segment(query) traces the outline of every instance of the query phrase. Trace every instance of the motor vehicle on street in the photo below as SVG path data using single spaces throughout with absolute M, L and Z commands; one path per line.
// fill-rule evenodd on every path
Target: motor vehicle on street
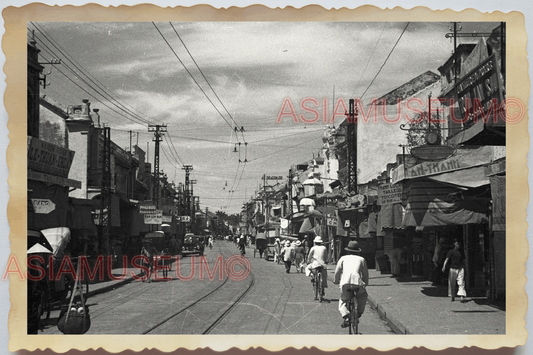
M 182 250 L 182 255 L 184 256 L 191 255 L 195 254 L 200 256 L 204 254 L 205 246 L 205 237 L 203 236 L 195 235 L 191 233 L 185 234 Z

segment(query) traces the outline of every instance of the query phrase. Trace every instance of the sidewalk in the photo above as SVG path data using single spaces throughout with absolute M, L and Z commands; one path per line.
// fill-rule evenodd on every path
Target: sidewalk
M 485 298 L 477 297 L 467 297 L 465 303 L 461 303 L 459 297 L 453 303 L 447 295 L 447 286 L 432 286 L 430 281 L 426 281 L 419 278 L 411 278 L 393 277 L 389 274 L 382 274 L 378 271 L 369 269 L 368 301 L 380 313 L 397 334 L 505 334 L 506 312 L 491 306 Z M 333 281 L 335 265 L 329 265 L 328 270 L 328 279 Z
M 124 285 L 134 281 L 133 274 L 138 276 L 141 270 L 138 268 L 130 268 L 132 267 L 123 269 L 121 268 L 116 268 L 112 270 L 112 275 L 116 278 L 121 280 L 112 280 L 96 281 L 89 284 L 89 290 L 88 297 L 94 296 L 94 295 L 111 291 L 116 288 Z M 122 275 L 126 275 L 123 278 Z

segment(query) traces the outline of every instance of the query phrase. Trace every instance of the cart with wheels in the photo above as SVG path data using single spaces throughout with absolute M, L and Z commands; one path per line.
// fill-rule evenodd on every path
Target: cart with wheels
M 267 248 L 268 242 L 267 244 L 267 239 L 264 233 L 258 233 L 255 239 L 254 255 L 254 259 L 256 257 L 256 253 L 258 253 L 260 258 L 264 256 L 268 262 L 268 258 L 266 254 Z

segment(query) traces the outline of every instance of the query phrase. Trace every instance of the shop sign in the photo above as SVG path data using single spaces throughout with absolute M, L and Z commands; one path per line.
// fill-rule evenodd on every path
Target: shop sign
M 44 182 L 57 185 L 76 188 L 81 189 L 81 182 L 76 180 L 65 178 L 60 176 L 52 175 L 40 172 L 32 171 L 27 171 L 27 179 L 32 180 Z
M 56 205 L 51 200 L 47 199 L 36 199 L 32 198 L 31 200 L 34 212 L 37 214 L 47 214 L 55 210 Z
M 331 226 L 336 227 L 337 225 L 337 221 L 336 217 L 328 217 L 326 220 L 326 222 L 327 226 Z
M 465 115 L 467 116 L 465 121 L 480 119 L 486 116 L 488 112 L 494 109 L 493 105 L 496 104 L 496 113 L 499 106 L 504 99 L 499 69 L 497 54 L 493 54 L 473 71 L 458 82 L 456 88 L 459 112 L 456 114 L 457 118 L 462 120 Z M 491 117 L 486 120 L 492 120 L 497 118 Z
M 282 180 L 283 178 L 283 176 L 265 176 L 265 179 L 268 180 Z
M 28 136 L 27 141 L 27 163 L 28 169 L 40 172 L 48 173 L 60 177 L 67 178 L 71 167 L 75 152 L 71 150 L 44 141 L 33 137 Z
M 449 172 L 468 168 L 486 164 L 491 162 L 493 157 L 493 152 L 492 147 L 487 146 L 474 149 L 459 149 L 453 157 L 437 162 L 423 162 L 414 166 L 406 168 L 403 164 L 399 166 L 391 171 L 391 182 L 393 184 L 404 179 L 410 179 L 419 177 L 435 175 Z
M 436 145 L 438 146 L 430 145 L 422 145 L 424 146 L 419 146 L 411 148 L 410 153 L 415 157 L 422 160 L 432 161 L 436 161 L 445 159 L 449 157 L 455 153 L 456 149 L 450 146 Z
M 162 222 L 167 223 L 171 223 L 172 221 L 172 216 L 163 215 L 162 218 Z
M 378 205 L 383 205 L 395 203 L 402 203 L 403 185 L 400 184 L 394 185 L 390 183 L 385 184 L 378 185 Z
M 157 210 L 151 213 L 145 213 L 143 214 L 144 218 L 144 224 L 162 224 L 163 222 L 163 217 L 162 210 Z
M 191 217 L 189 216 L 178 216 L 177 218 L 178 222 L 186 223 L 191 222 Z
M 144 214 L 152 214 L 156 212 L 157 210 L 156 206 L 154 205 L 139 205 L 139 213 Z

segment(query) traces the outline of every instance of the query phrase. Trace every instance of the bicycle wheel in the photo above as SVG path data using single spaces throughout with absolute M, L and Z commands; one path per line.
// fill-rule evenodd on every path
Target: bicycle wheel
M 322 302 L 323 300 L 324 294 L 324 290 L 322 280 L 322 276 L 321 272 L 318 272 L 318 287 L 319 301 Z
M 315 271 L 314 271 L 315 276 L 314 281 L 315 279 L 315 298 L 313 299 L 317 300 L 319 299 L 321 291 L 320 292 L 321 284 L 321 275 L 319 272 Z
M 350 301 L 350 308 L 349 306 L 350 314 L 350 328 L 349 333 L 355 335 L 359 334 L 358 333 L 358 328 L 359 320 L 357 316 L 357 310 L 355 304 L 356 304 L 355 297 L 353 295 Z

